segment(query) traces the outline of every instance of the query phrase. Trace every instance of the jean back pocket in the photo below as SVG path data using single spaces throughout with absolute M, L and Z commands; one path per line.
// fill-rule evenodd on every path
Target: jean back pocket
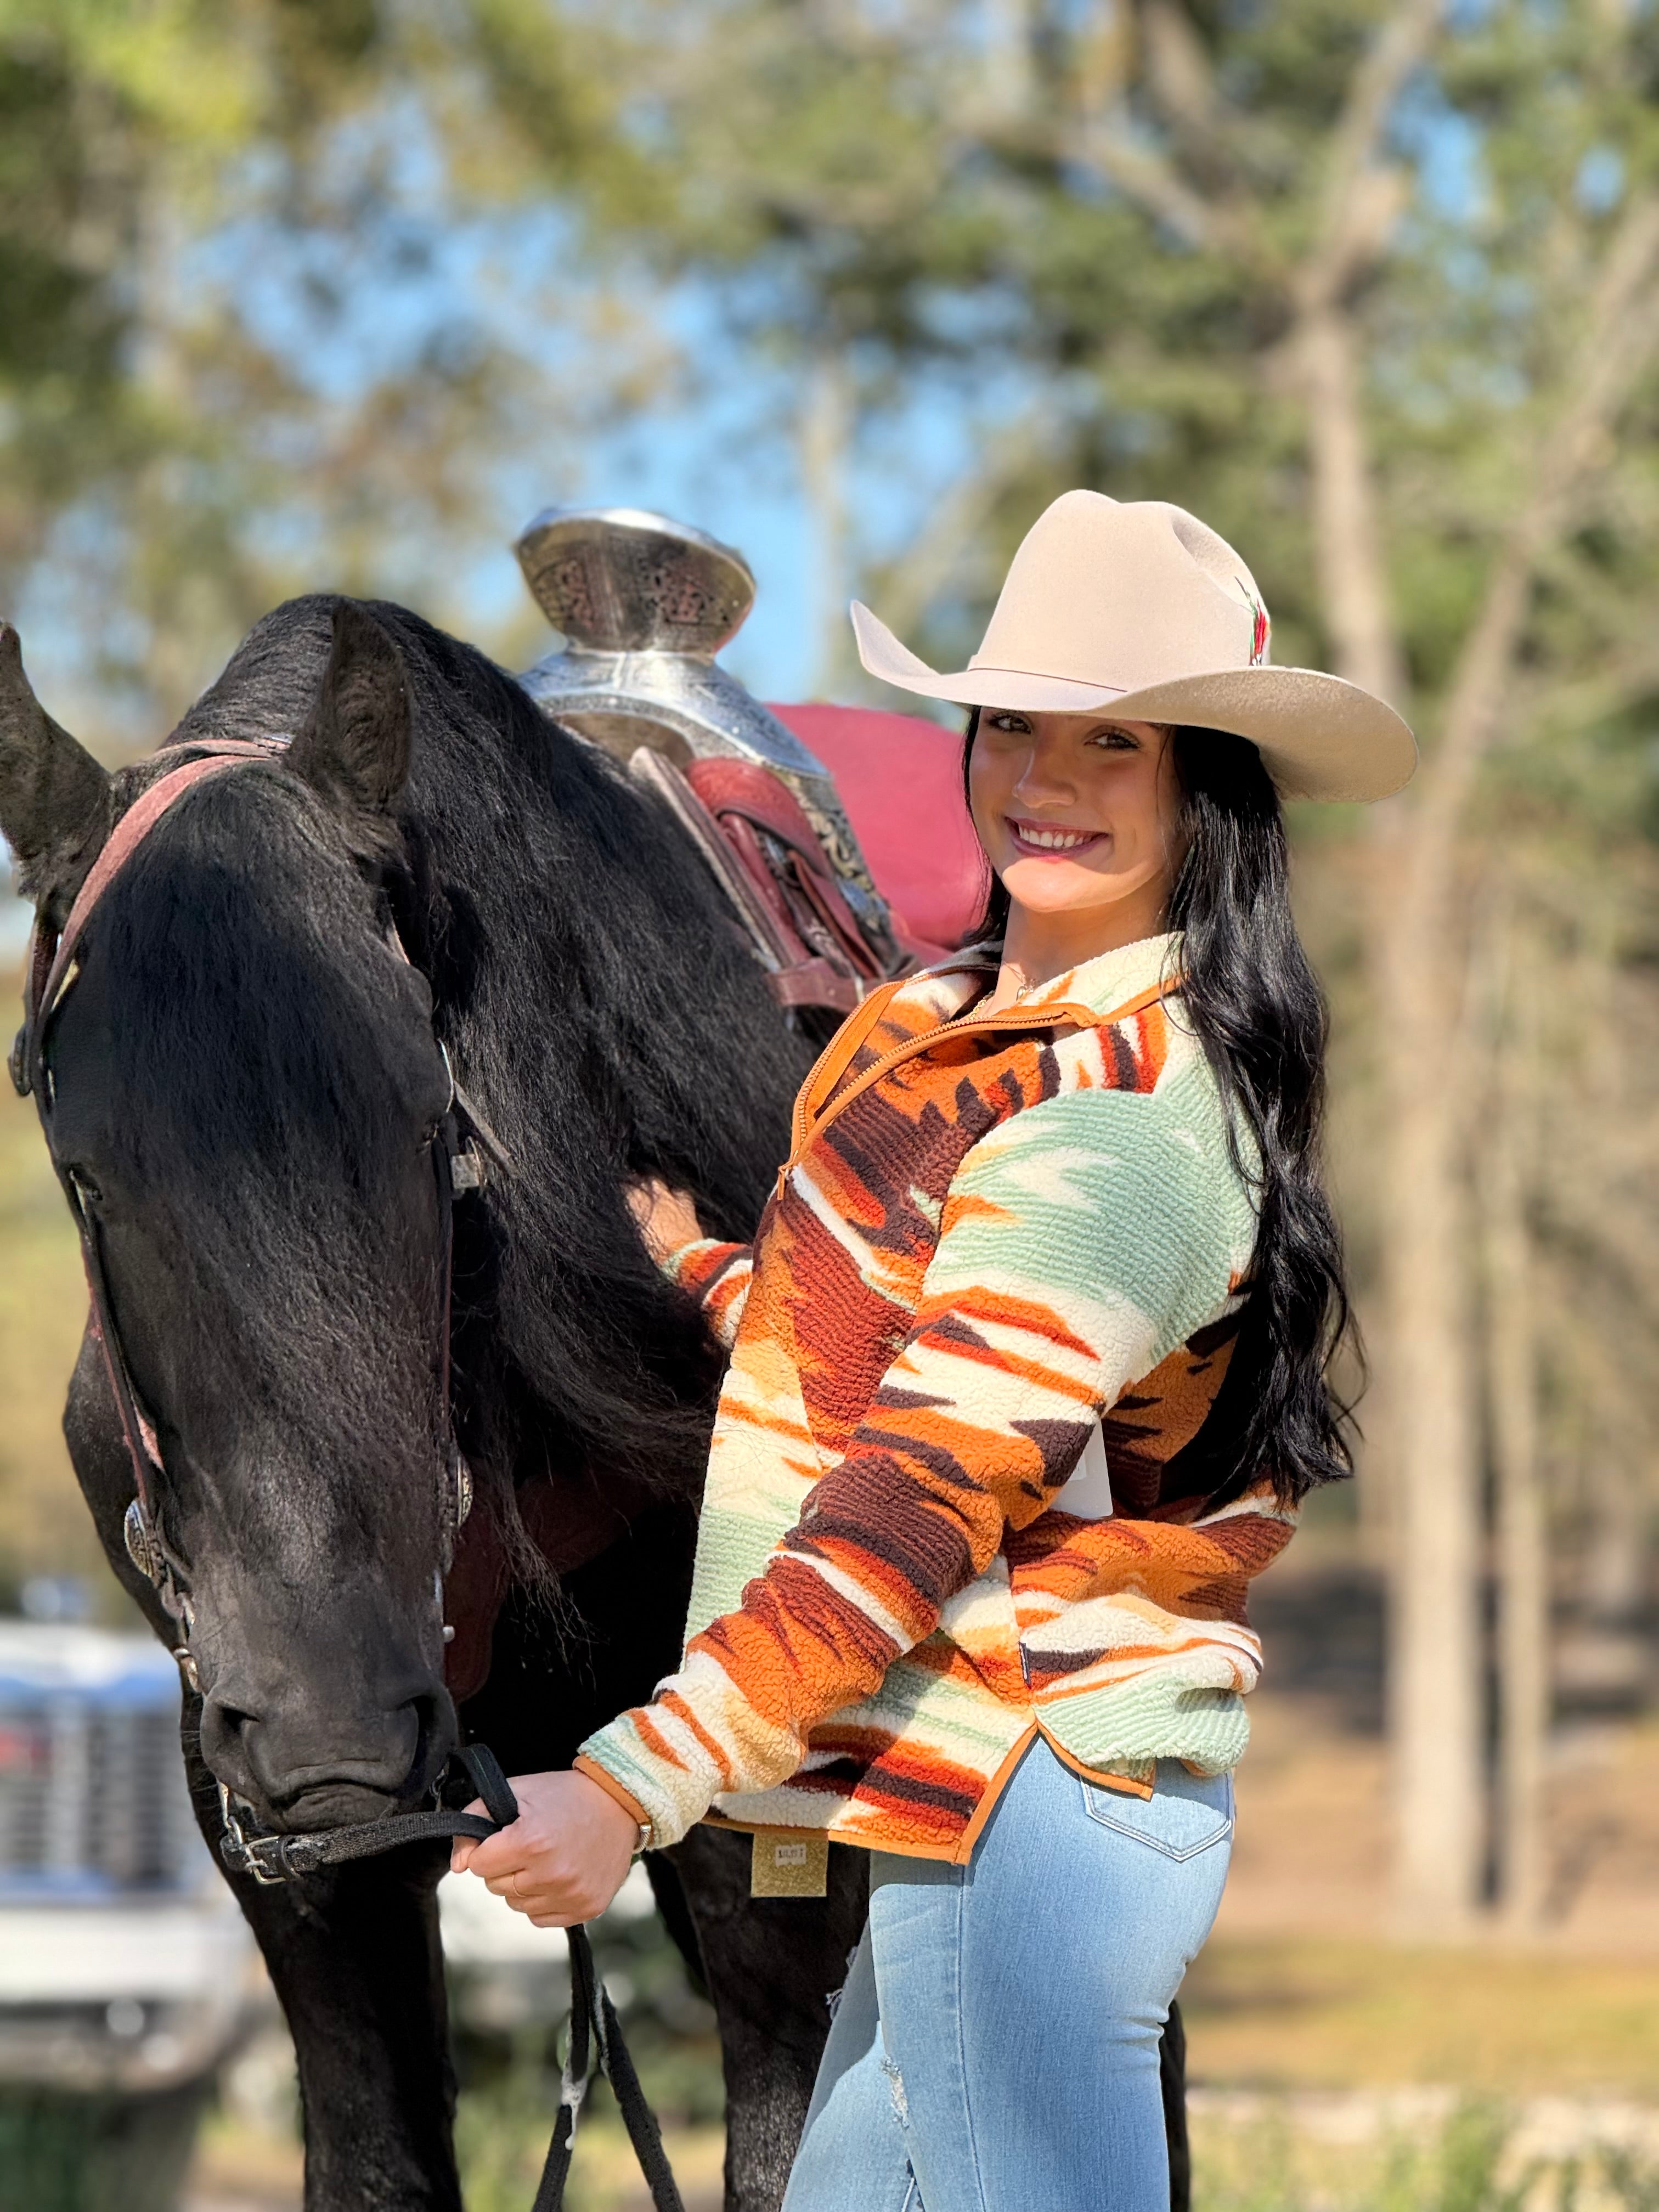
M 1152 1797 L 1145 1798 L 1080 1780 L 1085 1811 L 1091 1819 L 1177 1862 L 1190 1859 L 1231 1836 L 1235 1821 L 1232 1776 L 1194 1776 L 1177 1760 L 1159 1761 L 1156 1787 Z

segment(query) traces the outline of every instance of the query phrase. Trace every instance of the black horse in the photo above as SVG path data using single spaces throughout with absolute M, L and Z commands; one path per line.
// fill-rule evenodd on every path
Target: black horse
M 262 620 L 158 755 L 111 778 L 42 712 L 23 678 L 15 633 L 0 628 L 0 822 L 47 927 L 58 929 L 116 821 L 191 744 L 286 736 L 286 751 L 192 788 L 145 839 L 94 908 L 75 977 L 49 1022 L 40 1079 L 48 1141 L 96 1237 L 114 1327 L 161 1451 L 158 1516 L 188 1583 L 199 1692 L 185 1695 L 184 1753 L 203 1832 L 218 1843 L 222 1784 L 277 1832 L 382 1818 L 425 1797 L 459 1735 L 490 1744 L 511 1771 L 564 1766 L 589 1730 L 649 1692 L 678 1660 L 718 1362 L 698 1316 L 647 1260 L 622 1196 L 629 1178 L 652 1174 L 690 1191 L 714 1233 L 748 1236 L 787 1138 L 788 1108 L 811 1052 L 775 1006 L 702 863 L 666 817 L 604 755 L 547 720 L 485 658 L 397 607 L 309 597 Z M 450 2136 L 453 2096 L 434 1898 L 445 1850 L 411 1846 L 277 1887 L 231 1876 L 295 2033 L 306 2124 L 307 2212 L 455 2212 L 460 2202 Z M 706 1828 L 647 1862 L 665 1920 L 717 2005 L 727 2085 L 727 2212 L 771 2212 L 781 2198 L 838 1984 L 866 1911 L 865 1856 L 836 1847 L 826 1900 L 750 1900 L 745 1838 Z M 178 1634 L 122 1540 L 134 1477 L 102 1353 L 89 1332 L 71 1382 L 65 1431 L 112 1565 L 170 1646 Z M 454 1074 L 507 1164 L 453 1210 L 450 1407 L 441 1398 L 444 1218 L 431 1158 Z M 477 1494 L 446 1587 L 450 1411 Z M 1177 2028 L 1164 2067 L 1178 2206 L 1186 2199 Z
M 787 1111 L 807 1059 L 683 836 L 604 755 L 549 723 L 500 670 L 401 609 L 307 598 L 262 620 L 170 744 L 292 734 L 286 754 L 192 788 L 150 834 L 98 903 L 46 1044 L 48 1140 L 94 1224 L 116 1328 L 165 1465 L 158 1513 L 188 1576 L 201 1695 L 185 1697 L 184 1750 L 204 1833 L 217 1843 L 223 1782 L 276 1831 L 333 1826 L 405 1808 L 426 1795 L 461 1729 L 520 1771 L 565 1765 L 588 1730 L 649 1692 L 678 1660 L 717 1364 L 698 1316 L 651 1266 L 625 1210 L 624 1179 L 653 1173 L 693 1191 L 713 1231 L 748 1235 L 787 1139 Z M 307 2212 L 454 2211 L 460 2201 L 449 2134 L 453 2096 L 434 1898 L 444 1850 L 415 1847 L 274 1888 L 234 1878 L 295 2035 L 305 2113 Z M 827 1901 L 749 1901 L 745 1839 L 702 1829 L 649 1868 L 670 1928 L 706 1978 L 720 2017 L 729 2096 L 728 2205 L 757 2212 L 780 2199 L 837 1985 L 865 1909 L 862 1855 L 838 1850 Z M 0 649 L 0 817 L 27 890 L 57 927 L 115 820 L 169 763 L 169 750 L 110 778 L 39 709 L 8 633 Z M 488 1681 L 457 1712 L 444 1680 L 442 1416 L 434 1403 L 442 1301 L 440 1207 L 429 1152 L 450 1091 L 444 1053 L 512 1164 L 453 1210 L 454 1423 L 477 1491 L 455 1573 L 496 1622 Z M 134 1481 L 101 1354 L 88 1336 L 65 1414 L 71 1455 L 112 1566 L 170 1644 L 177 1634 L 122 1542 Z

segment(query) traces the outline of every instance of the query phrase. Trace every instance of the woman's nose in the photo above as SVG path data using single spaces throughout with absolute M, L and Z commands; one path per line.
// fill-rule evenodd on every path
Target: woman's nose
M 1028 755 L 1012 792 L 1016 800 L 1035 807 L 1068 805 L 1076 799 L 1075 787 L 1049 750 L 1043 747 L 1034 747 Z

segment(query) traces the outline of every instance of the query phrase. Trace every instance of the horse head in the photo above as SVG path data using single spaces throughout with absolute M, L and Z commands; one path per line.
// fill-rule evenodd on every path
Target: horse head
M 248 689 L 245 728 L 233 694 L 215 708 L 216 736 L 289 742 L 188 788 L 133 848 L 99 894 L 32 1050 L 47 1145 L 83 1224 L 116 1345 L 88 1331 L 65 1414 L 72 1453 L 115 1563 L 134 1478 L 113 1394 L 123 1370 L 154 1440 L 152 1533 L 179 1585 L 203 1703 L 202 1748 L 215 1777 L 278 1829 L 374 1819 L 424 1795 L 454 1740 L 454 1713 L 443 1684 L 441 1583 L 455 1516 L 445 1403 L 447 1243 L 441 1142 L 452 1088 L 425 980 L 402 956 L 387 898 L 400 858 L 395 807 L 410 763 L 410 685 L 397 645 L 366 611 L 340 601 L 320 681 L 316 653 Z M 15 631 L 0 628 L 0 820 L 45 933 L 57 933 L 119 820 L 200 738 L 197 709 L 168 748 L 112 775 L 44 713 L 24 678 Z

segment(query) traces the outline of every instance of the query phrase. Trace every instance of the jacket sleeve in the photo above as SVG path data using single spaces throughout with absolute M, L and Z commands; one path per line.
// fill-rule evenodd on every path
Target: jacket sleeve
M 712 1334 L 728 1352 L 732 1346 L 745 1304 L 753 1269 L 753 1246 L 703 1238 L 680 1248 L 660 1264 L 666 1278 L 695 1298 L 702 1309 Z
M 720 1795 L 772 1788 L 797 1770 L 815 1724 L 875 1691 L 891 1662 L 933 1632 L 945 1603 L 984 1571 L 1012 1528 L 1033 1521 L 1071 1474 L 1103 1407 L 1225 1307 L 1248 1262 L 1255 1225 L 1249 1199 L 1228 1159 L 1219 1115 L 1184 1116 L 1158 1096 L 1103 1091 L 1066 1093 L 1018 1114 L 973 1147 L 953 1180 L 915 1320 L 842 1460 L 808 1493 L 800 1516 L 732 1611 L 696 1638 L 650 1705 L 624 1714 L 581 1747 L 645 1808 L 660 1843 L 677 1840 Z

